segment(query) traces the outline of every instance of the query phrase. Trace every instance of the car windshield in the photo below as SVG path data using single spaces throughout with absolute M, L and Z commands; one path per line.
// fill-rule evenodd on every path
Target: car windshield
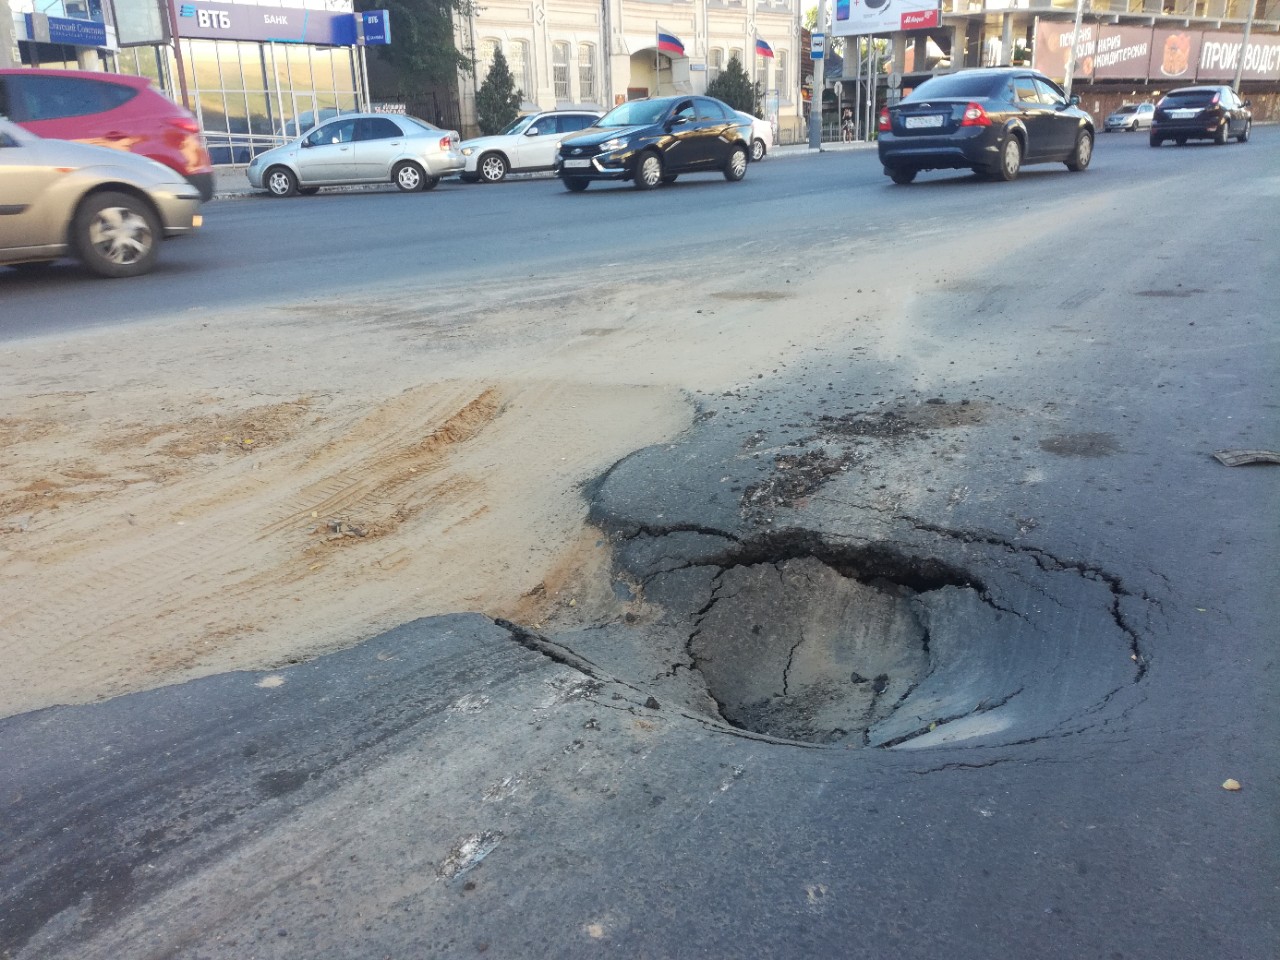
M 429 133 L 440 133 L 444 132 L 442 129 L 428 122 L 412 116 L 400 116 L 395 118 L 400 122 L 405 124 L 411 128 L 415 126 Z
M 994 91 L 1004 86 L 1007 81 L 1004 75 L 993 76 L 989 74 L 977 75 L 956 74 L 936 76 L 924 82 L 905 98 L 906 102 L 929 98 L 990 98 Z
M 517 135 L 523 132 L 530 124 L 534 119 L 533 115 L 518 118 L 502 131 L 500 135 Z
M 614 108 L 594 124 L 601 127 L 622 127 L 636 125 L 646 125 L 658 122 L 665 115 L 671 103 L 665 100 L 659 101 L 640 100 L 624 103 Z
M 1118 114 L 1131 114 L 1136 112 L 1137 107 L 1133 105 L 1127 105 L 1119 108 L 1116 112 Z
M 1209 106 L 1217 96 L 1217 92 L 1213 90 L 1191 90 L 1193 91 L 1174 92 L 1167 95 L 1166 100 L 1168 104 L 1172 105 L 1192 107 L 1200 107 Z

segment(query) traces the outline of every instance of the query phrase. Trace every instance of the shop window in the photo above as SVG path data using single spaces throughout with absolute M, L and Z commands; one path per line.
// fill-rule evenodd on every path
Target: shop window
M 595 74 L 595 45 L 590 43 L 581 43 L 578 48 L 578 62 L 580 93 L 580 101 L 584 103 L 597 103 L 597 98 Z
M 570 48 L 567 42 L 557 41 L 552 46 L 552 68 L 553 90 L 554 96 L 557 102 L 568 102 L 571 98 L 569 71 L 569 52 Z

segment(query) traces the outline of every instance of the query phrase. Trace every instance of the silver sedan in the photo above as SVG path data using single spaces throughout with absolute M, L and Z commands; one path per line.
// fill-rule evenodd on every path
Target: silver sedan
M 398 114 L 354 113 L 333 118 L 296 140 L 254 157 L 246 172 L 251 185 L 279 197 L 314 193 L 323 186 L 393 182 L 401 191 L 414 192 L 434 188 L 441 178 L 463 171 L 466 162 L 459 150 L 459 133 L 442 129 L 419 119 Z
M 22 268 L 41 268 L 64 256 L 76 255 L 89 270 L 106 277 L 128 277 L 145 273 L 154 266 L 162 239 L 192 232 L 202 224 L 199 190 L 172 169 L 142 156 L 88 144 L 41 138 L 0 118 L 0 263 Z

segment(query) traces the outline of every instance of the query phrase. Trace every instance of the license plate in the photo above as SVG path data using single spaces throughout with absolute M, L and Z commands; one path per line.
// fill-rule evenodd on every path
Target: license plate
M 588 159 L 568 159 L 564 161 L 564 167 L 569 168 L 582 168 L 589 167 L 592 162 Z
M 1188 119 L 1196 116 L 1199 111 L 1192 109 L 1188 110 L 1171 110 L 1169 116 L 1176 119 Z
M 940 115 L 926 115 L 922 116 L 907 116 L 904 121 L 904 126 L 908 129 L 942 127 L 944 118 Z

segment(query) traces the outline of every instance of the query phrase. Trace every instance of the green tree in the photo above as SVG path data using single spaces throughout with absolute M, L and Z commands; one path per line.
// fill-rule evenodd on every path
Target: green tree
M 518 115 L 522 92 L 515 89 L 514 80 L 505 57 L 500 48 L 495 51 L 492 65 L 479 90 L 476 97 L 477 122 L 483 134 L 490 135 L 498 133 L 510 124 Z
M 427 89 L 456 89 L 458 73 L 473 71 L 475 61 L 457 48 L 454 37 L 454 17 L 468 18 L 474 10 L 473 0 L 356 0 L 356 10 L 385 9 L 390 12 L 392 44 L 374 48 L 379 58 L 393 68 L 397 90 L 392 92 L 404 97 L 412 97 Z
M 762 92 L 758 83 L 753 83 L 746 73 L 738 57 L 732 56 L 723 71 L 707 85 L 706 94 L 721 100 L 734 109 L 757 116 L 761 115 Z

